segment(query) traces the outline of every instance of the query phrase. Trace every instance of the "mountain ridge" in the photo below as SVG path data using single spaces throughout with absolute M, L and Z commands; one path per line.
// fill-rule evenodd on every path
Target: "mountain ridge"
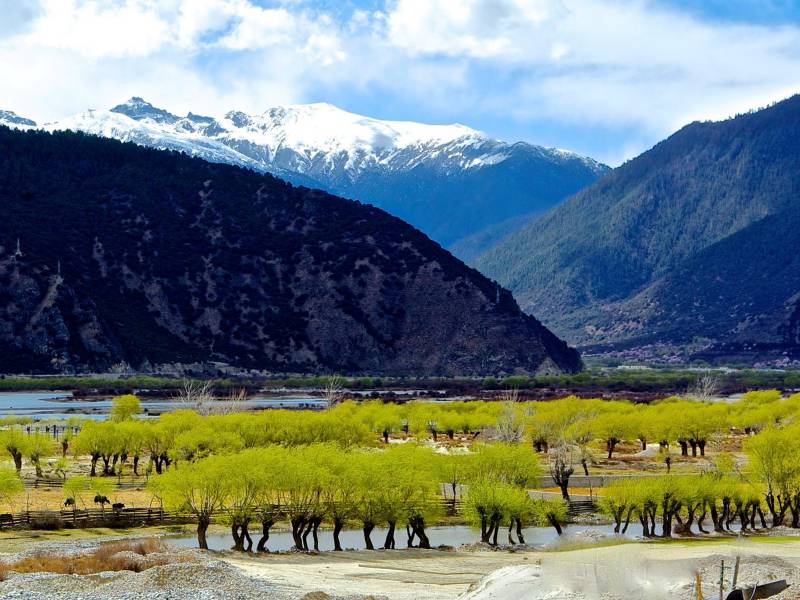
M 335 194 L 373 204 L 418 227 L 448 248 L 460 247 L 456 243 L 498 223 L 523 215 L 537 214 L 603 175 L 609 168 L 593 160 L 567 151 L 528 144 L 500 142 L 464 125 L 427 125 L 404 121 L 384 121 L 350 113 L 327 103 L 270 108 L 258 116 L 232 110 L 219 119 L 191 114 L 182 118 L 136 97 L 107 111 L 93 110 L 41 126 L 46 130 L 77 130 L 158 148 L 177 150 L 215 162 L 223 162 L 273 174 L 297 184 L 320 188 Z

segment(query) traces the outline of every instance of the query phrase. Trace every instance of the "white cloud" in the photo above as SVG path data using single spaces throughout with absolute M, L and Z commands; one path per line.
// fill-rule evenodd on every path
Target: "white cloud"
M 100 2 L 81 2 L 77 0 L 42 0 L 40 16 L 34 20 L 30 31 L 18 41 L 29 49 L 40 47 L 73 51 L 87 58 L 138 56 L 149 55 L 169 39 L 169 29 L 158 13 L 155 3 L 142 0 L 127 0 L 123 2 L 104 3 Z
M 233 108 L 256 112 L 280 103 L 327 99 L 325 94 L 370 99 L 379 114 L 384 102 L 407 106 L 435 121 L 457 120 L 480 127 L 483 119 L 510 121 L 529 133 L 534 123 L 563 123 L 565 127 L 621 132 L 618 148 L 599 158 L 614 160 L 643 148 L 691 119 L 723 117 L 800 91 L 800 26 L 754 26 L 704 20 L 645 0 L 388 0 L 384 9 L 332 16 L 311 0 L 265 3 L 252 0 L 22 0 L 0 0 L 0 10 L 9 15 L 0 31 L 0 106 L 39 119 L 55 119 L 88 107 L 107 107 L 136 93 L 173 110 L 218 114 Z
M 497 68 L 515 69 L 518 74 L 514 88 L 505 92 L 521 102 L 514 109 L 518 117 L 548 115 L 554 118 L 604 123 L 638 124 L 660 130 L 678 125 L 691 116 L 718 116 L 752 105 L 756 98 L 769 97 L 800 87 L 800 27 L 775 27 L 704 23 L 683 14 L 656 7 L 652 2 L 608 0 L 505 0 L 454 2 L 447 0 L 398 0 L 389 14 L 389 38 L 392 44 L 417 54 L 437 55 L 442 53 L 478 59 Z

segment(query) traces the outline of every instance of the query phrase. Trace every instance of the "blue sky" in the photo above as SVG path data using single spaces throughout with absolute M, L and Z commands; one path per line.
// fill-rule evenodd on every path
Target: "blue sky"
M 261 112 L 277 104 L 325 101 L 374 117 L 439 123 L 460 122 L 502 139 L 527 141 L 576 150 L 614 165 L 632 157 L 693 119 L 723 118 L 800 92 L 800 1 L 762 0 L 279 0 L 0 0 L 0 106 L 40 121 L 54 120 L 88 108 L 107 108 L 136 94 L 172 111 L 218 115 L 232 109 Z

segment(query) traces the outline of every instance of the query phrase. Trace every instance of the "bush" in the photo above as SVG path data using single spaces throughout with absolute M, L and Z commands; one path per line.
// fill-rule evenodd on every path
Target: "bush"
M 88 553 L 68 555 L 40 552 L 3 566 L 0 572 L 0 581 L 10 571 L 25 573 L 50 572 L 50 573 L 86 575 L 107 571 L 130 571 L 139 572 L 152 567 L 171 563 L 172 559 L 168 554 L 169 548 L 164 542 L 154 539 L 114 542 L 99 545 L 96 549 Z M 159 554 L 148 560 L 142 560 L 152 554 Z
M 54 531 L 63 529 L 65 525 L 63 519 L 59 513 L 47 513 L 36 517 L 31 517 L 30 522 L 30 528 L 36 530 Z

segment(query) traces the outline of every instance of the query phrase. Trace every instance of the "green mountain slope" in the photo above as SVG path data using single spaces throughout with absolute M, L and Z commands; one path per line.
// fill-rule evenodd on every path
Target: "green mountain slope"
M 780 223 L 766 218 L 793 209 L 800 199 L 800 95 L 763 110 L 715 123 L 693 123 L 552 210 L 538 220 L 505 239 L 475 260 L 476 267 L 512 290 L 524 309 L 536 312 L 546 324 L 570 341 L 583 345 L 621 341 L 641 336 L 641 342 L 672 341 L 689 329 L 671 326 L 679 315 L 706 324 L 688 328 L 699 336 L 727 336 L 740 320 L 754 317 L 743 304 L 734 312 L 714 300 L 715 286 L 696 286 L 688 276 L 706 271 L 709 277 L 730 260 L 737 263 L 727 275 L 732 302 L 746 273 L 762 273 L 769 259 L 760 249 L 737 255 L 735 243 L 721 244 L 727 238 L 757 223 L 767 223 L 753 230 L 769 236 L 769 226 Z M 680 286 L 695 287 L 690 309 L 678 299 Z M 643 298 L 659 303 L 657 312 L 672 316 L 654 322 Z M 800 246 L 775 240 L 777 254 L 791 256 Z M 796 290 L 783 287 L 779 293 L 785 300 Z M 775 286 L 787 286 L 790 282 L 776 279 Z M 720 243 L 710 255 L 703 252 Z M 748 237 L 748 245 L 759 241 Z

